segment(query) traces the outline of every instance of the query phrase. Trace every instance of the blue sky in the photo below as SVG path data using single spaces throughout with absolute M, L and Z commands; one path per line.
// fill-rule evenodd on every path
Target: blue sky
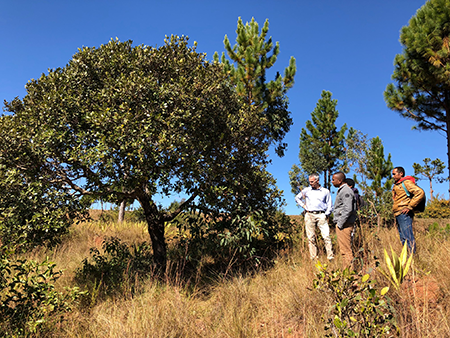
M 0 33 L 2 44 L 0 56 L 0 99 L 9 101 L 25 95 L 24 85 L 32 78 L 37 78 L 49 68 L 64 67 L 81 46 L 100 46 L 117 37 L 120 41 L 133 40 L 135 44 L 162 45 L 165 35 L 186 35 L 198 43 L 198 51 L 206 53 L 211 60 L 215 51 L 222 52 L 225 33 L 234 42 L 238 16 L 246 23 L 254 17 L 261 27 L 267 17 L 270 24 L 269 35 L 279 42 L 281 51 L 274 70 L 283 72 L 291 56 L 296 57 L 297 69 L 294 86 L 288 93 L 294 123 L 285 139 L 288 144 L 288 151 L 283 159 L 272 155 L 273 163 L 269 169 L 277 180 L 278 187 L 284 191 L 287 204 L 285 211 L 289 214 L 298 214 L 301 210 L 295 204 L 293 195 L 290 191 L 288 172 L 294 164 L 298 164 L 299 135 L 320 97 L 322 90 L 331 91 L 338 104 L 339 117 L 336 124 L 340 127 L 344 123 L 367 134 L 370 138 L 378 136 L 383 140 L 386 154 L 391 153 L 394 166 L 404 166 L 408 175 L 413 173 L 412 164 L 428 157 L 432 159 L 439 158 L 447 164 L 446 137 L 436 132 L 411 131 L 413 124 L 387 108 L 383 98 L 383 91 L 391 80 L 394 56 L 403 50 L 399 42 L 399 31 L 426 1 L 420 0 L 389 0 L 367 1 L 348 0 L 246 1 L 182 1 L 178 0 L 154 1 L 106 1 L 102 0 L 78 1 L 57 1 L 1 0 Z M 448 183 L 434 183 L 434 191 L 448 198 Z M 418 181 L 424 189 L 429 194 L 428 181 Z

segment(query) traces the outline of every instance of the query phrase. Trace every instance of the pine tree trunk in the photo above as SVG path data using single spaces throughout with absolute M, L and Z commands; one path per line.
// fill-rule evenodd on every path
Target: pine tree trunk
M 432 185 L 432 181 L 430 178 L 430 200 L 434 199 L 433 198 L 433 192 Z
M 120 204 L 119 206 L 118 223 L 122 223 L 124 221 L 125 211 L 126 203 L 124 199 Z
M 449 177 L 448 175 L 449 188 L 448 193 L 449 191 L 449 200 L 450 198 L 450 109 L 446 109 L 447 127 L 446 125 L 447 137 L 447 145 L 448 165 Z

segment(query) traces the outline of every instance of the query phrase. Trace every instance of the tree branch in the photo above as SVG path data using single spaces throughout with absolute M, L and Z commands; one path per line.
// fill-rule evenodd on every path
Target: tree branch
M 197 193 L 194 193 L 189 199 L 182 203 L 180 205 L 176 210 L 170 213 L 168 213 L 162 217 L 162 221 L 166 222 L 172 220 L 184 210 L 198 195 Z
M 442 130 L 440 131 L 446 132 L 446 129 L 428 121 L 423 118 L 418 117 L 418 116 L 411 112 L 408 108 L 404 107 L 405 110 L 411 115 L 413 119 L 420 122 L 424 122 L 429 125 L 433 127 L 435 129 Z

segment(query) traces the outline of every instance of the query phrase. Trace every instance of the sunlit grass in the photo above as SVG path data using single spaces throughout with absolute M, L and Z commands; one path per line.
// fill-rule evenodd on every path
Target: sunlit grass
M 324 337 L 323 317 L 331 304 L 329 297 L 312 289 L 312 284 L 316 271 L 314 263 L 310 261 L 306 243 L 300 239 L 292 250 L 279 257 L 273 268 L 248 275 L 219 275 L 208 283 L 186 285 L 175 273 L 162 282 L 150 277 L 145 280 L 136 280 L 138 292 L 132 292 L 125 287 L 120 294 L 97 302 L 92 308 L 80 307 L 73 312 L 55 336 L 78 337 Z M 389 293 L 396 311 L 397 322 L 401 330 L 401 337 L 450 337 L 450 299 L 450 265 L 446 262 L 450 256 L 450 237 L 443 231 L 427 232 L 429 224 L 437 221 L 439 229 L 444 229 L 450 220 L 417 220 L 415 226 L 418 252 L 402 288 L 398 290 L 391 289 Z M 64 271 L 64 277 L 59 280 L 58 287 L 73 286 L 73 279 L 76 269 L 80 268 L 84 258 L 88 257 L 91 246 L 101 249 L 101 241 L 109 236 L 117 236 L 125 243 L 141 243 L 149 240 L 145 224 L 139 223 L 90 222 L 74 226 L 62 244 L 51 250 L 28 252 L 27 258 L 39 259 L 48 256 Z M 368 228 L 363 228 L 363 233 L 370 252 L 364 259 L 364 270 L 376 269 L 371 275 L 382 287 L 388 285 L 389 281 L 376 271 L 377 260 L 383 267 L 383 249 L 391 247 L 399 254 L 402 248 L 396 229 Z M 340 260 L 337 254 L 337 259 L 330 264 L 332 269 L 340 268 Z M 321 260 L 326 261 L 325 253 L 321 252 Z

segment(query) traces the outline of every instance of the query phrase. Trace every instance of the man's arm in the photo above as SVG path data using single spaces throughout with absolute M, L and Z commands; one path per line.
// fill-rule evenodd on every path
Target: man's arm
M 303 189 L 300 193 L 295 196 L 295 200 L 298 205 L 304 209 L 307 210 L 306 208 L 305 199 L 304 191 Z
M 419 203 L 424 196 L 425 192 L 416 185 L 410 181 L 406 180 L 402 182 L 405 183 L 406 189 L 413 195 L 409 202 L 408 206 L 406 207 L 410 210 L 413 210 Z
M 331 214 L 333 209 L 332 205 L 331 196 L 330 192 L 328 191 L 326 195 L 326 199 L 325 200 L 327 207 L 325 212 L 325 216 L 327 216 L 327 217 Z

